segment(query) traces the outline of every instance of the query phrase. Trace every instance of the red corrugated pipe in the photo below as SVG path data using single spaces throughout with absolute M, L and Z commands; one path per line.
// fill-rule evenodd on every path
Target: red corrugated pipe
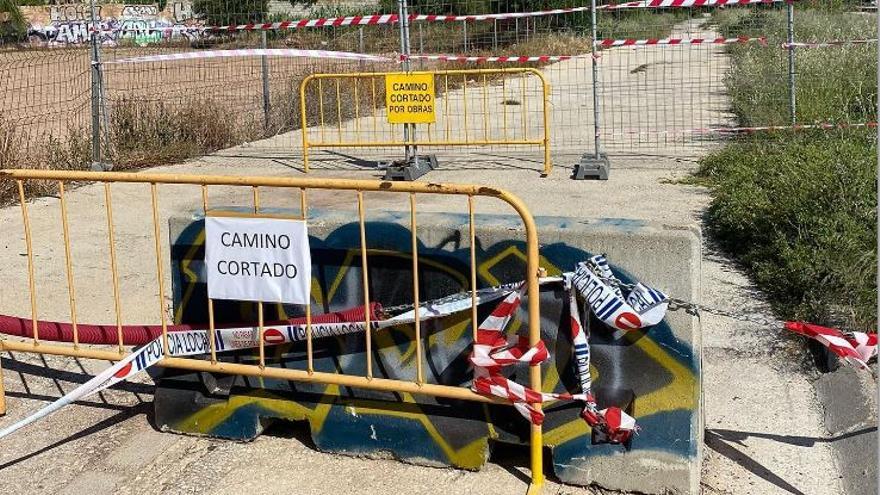
M 118 344 L 117 325 L 105 325 L 77 324 L 79 342 L 85 344 L 114 345 Z M 122 325 L 123 345 L 144 345 L 160 336 L 162 332 L 162 325 Z M 63 342 L 73 342 L 73 326 L 69 323 L 37 321 L 40 340 Z M 33 338 L 32 319 L 0 315 L 0 334 L 29 338 Z M 364 306 L 359 306 L 348 310 L 312 316 L 312 323 L 320 323 L 360 322 L 364 320 Z M 167 325 L 168 332 L 207 329 L 208 324 Z M 305 324 L 307 320 L 303 317 L 280 321 L 266 322 L 266 326 L 273 325 Z M 378 320 L 377 314 L 381 313 L 381 304 L 372 302 L 370 309 L 372 321 Z M 216 328 L 230 328 L 255 326 L 255 323 L 217 325 Z

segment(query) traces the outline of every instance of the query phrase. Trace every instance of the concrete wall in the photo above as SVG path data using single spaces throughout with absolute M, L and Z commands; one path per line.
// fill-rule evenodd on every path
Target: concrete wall
M 265 380 L 190 375 L 163 378 L 156 396 L 156 420 L 161 427 L 182 432 L 243 439 L 256 437 L 271 418 L 309 421 L 316 446 L 321 450 L 362 455 L 392 455 L 410 462 L 480 469 L 492 450 L 510 450 L 527 442 L 528 423 L 509 407 L 488 407 L 474 403 Z M 600 404 L 616 404 L 630 409 L 643 429 L 630 446 L 592 445 L 589 427 L 578 417 L 579 405 L 569 403 L 547 407 L 544 444 L 552 449 L 553 474 L 564 482 L 651 493 L 698 493 L 702 437 L 700 386 L 700 335 L 697 319 L 675 312 L 649 332 L 616 338 L 597 323 L 592 324 L 593 374 Z M 555 217 L 538 217 L 542 264 L 550 275 L 568 270 L 594 253 L 607 253 L 614 267 L 623 269 L 625 281 L 640 279 L 675 296 L 697 301 L 699 294 L 700 233 L 620 219 L 585 220 Z M 313 255 L 313 311 L 348 308 L 362 303 L 358 229 L 353 212 L 316 211 L 310 225 Z M 422 298 L 431 300 L 467 288 L 469 254 L 467 220 L 463 215 L 419 214 Z M 387 307 L 412 301 L 409 214 L 389 212 L 367 224 L 372 297 Z M 171 219 L 173 278 L 176 320 L 186 322 L 206 322 L 202 221 L 194 216 Z M 478 214 L 477 264 L 480 285 L 521 280 L 524 272 L 524 242 L 518 217 Z M 466 360 L 471 344 L 469 315 L 457 315 L 423 326 L 427 374 L 432 382 L 467 386 L 471 377 Z M 542 334 L 553 358 L 543 366 L 545 390 L 578 391 L 568 334 L 566 301 L 559 288 L 542 288 Z M 411 380 L 416 375 L 412 328 L 400 327 L 375 334 L 375 375 Z M 362 335 L 316 342 L 316 370 L 363 374 L 366 365 Z M 304 345 L 291 345 L 269 352 L 273 365 L 305 368 Z M 254 321 L 252 306 L 217 302 L 218 321 Z M 301 314 L 301 308 L 267 308 L 267 319 Z M 509 331 L 526 332 L 526 318 L 521 312 Z M 512 377 L 525 384 L 527 372 L 525 367 L 511 370 Z M 253 356 L 241 354 L 227 359 L 253 363 Z M 481 317 L 492 309 L 481 307 Z

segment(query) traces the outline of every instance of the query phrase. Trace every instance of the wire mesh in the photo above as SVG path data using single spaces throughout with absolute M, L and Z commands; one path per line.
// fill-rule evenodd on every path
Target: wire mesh
M 102 153 L 118 167 L 174 162 L 213 152 L 301 161 L 298 84 L 307 74 L 402 70 L 393 60 L 401 48 L 397 23 L 363 25 L 338 17 L 397 13 L 396 1 L 303 6 L 258 0 L 183 0 L 143 6 L 101 5 L 95 23 L 103 76 L 99 86 Z M 795 74 L 789 72 L 787 6 L 784 2 L 724 8 L 604 9 L 602 0 L 597 15 L 599 127 L 604 150 L 610 153 L 665 152 L 677 155 L 697 154 L 726 140 L 740 127 L 791 126 L 790 79 L 795 79 L 796 121 L 801 124 L 832 123 L 862 124 L 876 120 L 873 43 L 793 48 Z M 434 22 L 415 17 L 410 26 L 410 48 L 413 55 L 516 56 L 565 56 L 567 60 L 512 63 L 411 61 L 412 70 L 514 67 L 539 67 L 551 85 L 550 121 L 553 162 L 563 165 L 594 149 L 591 17 L 588 1 L 558 2 L 414 0 L 409 2 L 411 14 L 518 14 L 482 20 Z M 26 7 L 29 17 L 25 35 L 3 45 L 0 55 L 0 96 L 4 108 L 1 121 L 6 149 L 48 166 L 75 167 L 87 162 L 91 138 L 89 30 L 93 20 L 87 4 Z M 390 57 L 387 63 L 280 57 L 249 57 L 121 64 L 113 62 L 133 56 L 253 48 L 299 48 L 375 54 Z M 853 11 L 845 28 L 828 28 L 826 7 L 810 2 L 795 5 L 794 39 L 807 43 L 877 38 L 870 14 Z M 204 27 L 337 17 L 323 26 L 255 32 Z M 648 40 L 652 39 L 684 40 L 678 45 L 605 46 L 607 40 Z M 400 158 L 396 149 L 377 147 L 366 158 Z M 749 37 L 748 41 L 726 44 L 692 42 L 719 38 Z M 539 157 L 540 150 L 498 149 L 498 153 Z M 523 16 L 527 12 L 573 7 L 573 12 Z M 339 156 L 337 165 L 364 164 L 360 156 Z M 503 119 L 506 105 L 492 104 L 493 119 Z M 346 109 L 343 120 L 369 117 Z M 833 63 L 845 52 L 847 64 Z

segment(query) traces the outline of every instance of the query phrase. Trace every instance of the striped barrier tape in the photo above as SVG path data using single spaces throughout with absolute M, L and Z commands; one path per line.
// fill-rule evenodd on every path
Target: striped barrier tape
M 852 40 L 837 40 L 822 42 L 801 42 L 783 43 L 781 46 L 786 49 L 799 48 L 816 48 L 837 47 L 851 45 L 859 45 L 877 43 L 879 39 L 856 39 Z
M 373 14 L 369 15 L 291 20 L 265 23 L 255 23 L 215 26 L 179 26 L 163 28 L 149 28 L 149 32 L 164 33 L 201 32 L 227 32 L 281 30 L 317 27 L 359 26 L 393 24 L 399 21 L 398 14 Z M 407 19 L 416 22 L 465 22 L 488 21 L 557 15 L 591 11 L 591 6 L 582 6 L 526 12 L 511 12 L 491 14 L 465 15 L 423 14 L 410 14 Z M 597 6 L 597 10 L 612 10 L 642 8 L 683 8 L 729 6 L 782 3 L 793 0 L 639 0 L 620 3 L 613 3 Z M 96 32 L 140 32 L 145 30 L 134 28 L 119 28 L 115 29 L 95 29 Z
M 588 336 L 581 324 L 580 312 L 577 305 L 575 290 L 579 293 L 595 315 L 606 324 L 622 332 L 649 327 L 662 321 L 668 306 L 668 298 L 661 292 L 638 283 L 633 287 L 625 298 L 620 288 L 622 284 L 612 273 L 604 256 L 598 255 L 578 264 L 577 271 L 563 275 L 563 282 L 569 295 L 570 321 L 576 369 L 582 389 L 580 394 L 552 394 L 534 390 L 506 378 L 500 373 L 503 367 L 518 363 L 536 365 L 547 359 L 548 353 L 543 341 L 531 347 L 527 338 L 520 336 L 510 343 L 503 332 L 521 303 L 524 286 L 508 295 L 480 325 L 470 360 L 474 367 L 474 379 L 473 390 L 479 393 L 509 400 L 521 414 L 533 424 L 543 424 L 544 413 L 533 405 L 551 401 L 583 401 L 585 405 L 581 416 L 595 432 L 598 441 L 613 443 L 625 443 L 638 429 L 634 419 L 616 406 L 599 410 L 591 389 L 590 362 Z
M 0 439 L 76 401 L 105 389 L 119 382 L 130 378 L 156 364 L 166 356 L 161 335 L 139 348 L 93 378 L 62 397 L 31 415 L 1 430 Z M 364 332 L 367 327 L 365 321 L 348 321 L 324 323 L 315 322 L 308 325 L 299 318 L 287 324 L 263 326 L 263 343 L 268 346 L 305 341 L 310 326 L 313 339 Z M 210 350 L 209 331 L 204 329 L 195 329 L 168 333 L 168 356 L 183 357 L 208 354 Z M 256 348 L 259 344 L 259 328 L 254 326 L 214 329 L 214 344 L 216 352 L 224 352 Z M 470 309 L 472 302 L 471 293 L 464 293 L 451 298 L 440 304 L 427 303 L 420 309 L 419 321 L 427 321 Z M 370 328 L 376 330 L 414 323 L 416 312 L 410 311 L 382 321 L 371 317 Z M 478 290 L 476 295 L 477 305 L 505 297 L 511 291 L 507 285 Z M 371 311 L 380 309 L 375 304 Z
M 452 62 L 481 63 L 542 63 L 563 61 L 578 58 L 589 58 L 591 54 L 570 55 L 492 56 L 475 56 L 444 54 L 422 54 L 398 55 L 396 59 L 386 56 L 349 52 L 302 49 L 232 49 L 228 50 L 214 50 L 194 51 L 123 58 L 104 62 L 106 64 L 134 63 L 187 60 L 210 58 L 269 56 L 276 57 L 294 57 L 351 60 L 378 62 L 401 62 L 407 60 L 422 60 Z M 656 46 L 745 43 L 755 41 L 766 43 L 765 37 L 739 37 L 735 38 L 675 38 L 653 39 L 605 39 L 596 44 L 604 48 L 628 46 Z
M 152 28 L 127 28 L 123 27 L 110 29 L 90 28 L 90 31 L 99 32 L 141 32 L 146 31 L 158 33 L 221 32 L 266 31 L 295 29 L 317 27 L 330 27 L 376 25 L 393 24 L 398 22 L 399 18 L 397 14 L 373 14 L 369 15 L 291 20 L 263 23 L 252 23 L 232 25 L 212 26 L 179 26 Z
M 729 44 L 755 42 L 766 44 L 766 37 L 738 37 L 726 38 L 722 37 L 712 38 L 670 38 L 648 39 L 603 39 L 596 44 L 602 47 L 641 46 L 678 45 L 717 44 Z
M 531 404 L 552 400 L 580 400 L 590 403 L 589 389 L 580 394 L 541 394 L 502 377 L 499 372 L 501 367 L 518 362 L 534 364 L 544 361 L 549 355 L 543 343 L 529 348 L 527 339 L 521 338 L 511 347 L 502 333 L 521 302 L 524 281 L 479 290 L 473 295 L 468 292 L 425 303 L 419 306 L 418 319 L 424 321 L 443 317 L 470 309 L 474 301 L 478 305 L 504 298 L 502 302 L 480 326 L 471 359 L 475 366 L 473 387 L 476 392 L 508 398 L 528 420 L 540 423 L 544 414 Z M 156 364 L 166 356 L 163 337 L 159 336 L 67 394 L 31 415 L 1 430 L 0 439 L 76 401 L 130 378 Z M 322 315 L 309 325 L 299 319 L 280 324 L 270 324 L 263 327 L 263 343 L 268 346 L 304 341 L 310 327 L 313 339 L 363 332 L 367 327 L 364 321 L 334 321 L 343 313 L 334 314 L 326 323 L 321 321 Z M 635 429 L 634 420 L 612 408 L 596 412 L 588 405 L 583 419 L 595 423 L 597 429 L 606 431 L 605 436 L 611 442 L 626 441 Z M 168 355 L 178 357 L 201 355 L 210 353 L 210 331 L 205 329 L 190 329 L 167 333 Z M 216 352 L 251 349 L 259 346 L 260 328 L 253 326 L 214 329 L 213 341 Z M 369 326 L 375 330 L 410 324 L 416 321 L 416 310 L 412 310 L 387 319 L 371 318 Z M 590 266 L 598 275 L 609 275 L 610 279 L 598 280 L 598 284 L 605 287 L 608 280 L 616 281 L 603 256 L 597 256 L 578 266 Z M 632 311 L 645 311 L 641 295 L 634 298 L 635 290 L 625 300 L 616 285 L 613 298 L 623 300 L 616 306 Z M 580 292 L 584 298 L 594 308 L 599 297 L 603 303 L 609 296 L 596 293 L 591 283 L 588 292 Z M 625 323 L 615 327 L 625 331 L 633 328 L 633 319 L 616 319 Z M 540 278 L 542 284 L 563 282 L 563 277 Z M 582 387 L 590 382 L 589 375 L 580 374 Z M 641 312 L 641 322 L 654 321 L 647 313 Z M 371 313 L 382 311 L 378 305 L 371 305 Z M 573 280 L 578 278 L 576 272 L 565 275 Z M 578 339 L 581 349 L 586 336 Z M 665 300 L 658 303 L 665 309 Z M 582 289 L 573 282 L 572 287 Z
M 842 358 L 848 363 L 869 371 L 868 360 L 878 355 L 878 337 L 876 333 L 853 332 L 848 335 L 839 330 L 809 323 L 788 321 L 784 324 L 785 328 L 791 331 L 818 341 L 836 355 Z
M 379 62 L 395 62 L 394 58 L 350 52 L 344 52 L 320 50 L 292 49 L 234 49 L 232 50 L 216 50 L 196 51 L 142 56 L 125 58 L 104 62 L 106 64 L 141 63 L 148 62 L 171 61 L 188 60 L 210 58 L 239 57 L 262 56 L 314 58 Z
M 790 0 L 638 0 L 620 3 L 611 3 L 597 6 L 597 10 L 612 10 L 642 8 L 677 8 L 700 7 L 733 6 L 782 3 Z M 467 22 L 510 19 L 556 15 L 591 11 L 591 6 L 561 8 L 527 12 L 514 12 L 491 14 L 462 15 L 424 14 L 414 14 L 409 16 L 409 20 L 414 21 L 439 22 Z
M 577 58 L 590 57 L 590 55 L 563 55 L 517 56 L 476 56 L 454 55 L 420 55 L 401 55 L 399 60 L 422 60 L 452 62 L 481 63 L 516 63 L 539 62 L 557 62 Z
M 611 407 L 600 410 L 592 391 L 592 382 L 590 370 L 590 360 L 589 337 L 587 329 L 582 325 L 581 313 L 577 301 L 576 293 L 572 288 L 571 278 L 566 276 L 565 286 L 569 296 L 570 327 L 576 370 L 584 397 L 584 408 L 580 415 L 596 433 L 596 440 L 600 442 L 617 443 L 626 443 L 638 429 L 635 419 L 628 415 L 618 407 Z
M 800 124 L 780 126 L 752 126 L 684 129 L 678 130 L 640 130 L 632 129 L 614 130 L 603 132 L 604 136 L 679 136 L 702 135 L 720 135 L 743 134 L 758 132 L 817 130 L 835 130 L 864 128 L 873 129 L 878 127 L 878 123 L 874 122 L 860 123 L 832 123 L 826 122 L 814 124 Z
M 399 55 L 397 59 L 379 55 L 322 50 L 296 49 L 232 49 L 228 50 L 214 50 L 194 51 L 123 58 L 104 62 L 106 64 L 138 63 L 213 58 L 248 57 L 264 56 L 333 59 L 379 62 L 390 62 L 410 60 L 420 60 L 477 63 L 504 63 L 555 62 L 579 58 L 589 58 L 591 54 L 573 55 L 504 56 L 477 56 L 434 54 Z M 663 39 L 631 39 L 603 40 L 599 45 L 605 47 L 671 45 L 745 43 L 751 41 L 763 41 L 765 38 L 748 38 L 742 37 L 707 39 L 698 38 L 688 39 L 671 38 Z

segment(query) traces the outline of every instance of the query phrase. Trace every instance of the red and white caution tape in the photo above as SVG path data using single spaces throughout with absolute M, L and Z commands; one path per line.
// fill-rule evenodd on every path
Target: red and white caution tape
M 148 28 L 95 29 L 100 32 L 141 32 L 146 31 L 160 33 L 207 32 L 233 32 L 256 31 L 284 30 L 305 28 L 322 27 L 357 26 L 390 24 L 397 23 L 399 19 L 397 14 L 374 14 L 370 15 L 290 20 L 265 23 L 252 23 L 232 25 L 212 26 L 179 26 Z
M 766 43 L 766 37 L 736 37 L 730 38 L 718 37 L 716 38 L 673 38 L 651 39 L 604 39 L 598 42 L 596 45 L 607 48 L 611 47 L 634 46 L 694 45 L 703 44 L 729 44 L 755 42 Z
M 166 356 L 161 335 L 122 359 L 84 384 L 33 414 L 1 430 L 0 439 L 76 401 L 105 389 L 123 380 L 128 379 L 154 365 Z M 314 339 L 364 332 L 367 327 L 365 321 L 334 321 L 352 312 L 343 312 L 319 316 L 309 325 L 301 318 L 279 325 L 271 324 L 263 327 L 263 343 L 268 346 L 305 341 L 309 327 Z M 202 329 L 168 332 L 168 356 L 183 357 L 210 353 L 209 331 Z M 260 330 L 255 326 L 216 329 L 214 339 L 216 352 L 250 349 L 258 347 Z M 462 293 L 444 299 L 440 302 L 423 304 L 419 312 L 419 321 L 427 321 L 470 309 L 473 299 L 471 293 Z M 370 329 L 377 330 L 415 322 L 415 311 L 411 311 L 380 321 L 375 314 L 382 308 L 374 304 L 371 308 Z M 513 286 L 519 287 L 521 283 L 481 289 L 476 292 L 476 304 L 494 301 L 509 294 Z M 322 316 L 329 316 L 327 323 L 322 321 Z M 559 279 L 547 278 L 548 283 Z M 27 321 L 22 319 L 22 326 Z
M 705 7 L 732 6 L 737 6 L 761 4 L 772 4 L 792 1 L 794 0 L 645 0 L 643 1 L 634 1 L 617 4 L 610 4 L 597 7 L 599 9 L 643 8 L 682 8 Z
M 359 26 L 389 24 L 398 22 L 398 14 L 373 14 L 371 15 L 306 19 L 283 21 L 268 23 L 252 23 L 240 25 L 230 25 L 205 28 L 210 31 L 244 31 L 267 30 L 281 30 L 316 27 Z
M 164 33 L 203 32 L 231 32 L 281 30 L 320 27 L 356 26 L 393 24 L 399 21 L 398 14 L 372 14 L 370 15 L 290 20 L 266 23 L 255 23 L 215 26 L 178 26 L 162 28 L 150 28 L 149 32 Z M 591 11 L 591 7 L 583 6 L 526 12 L 513 12 L 490 14 L 468 15 L 416 14 L 409 15 L 409 21 L 420 22 L 467 22 L 512 19 L 566 14 Z M 597 10 L 611 10 L 641 8 L 677 8 L 729 6 L 780 3 L 787 0 L 642 0 L 616 3 L 597 6 Z M 145 29 L 131 28 L 107 29 L 96 30 L 102 32 L 123 32 L 134 31 L 141 32 Z
M 610 10 L 644 8 L 677 8 L 727 6 L 782 3 L 789 0 L 643 0 L 618 3 L 611 3 L 597 6 L 597 10 Z M 416 14 L 409 17 L 410 21 L 441 22 L 469 22 L 512 19 L 566 14 L 591 11 L 591 7 L 587 6 L 564 8 L 525 12 L 514 12 L 490 14 L 464 15 Z
M 518 337 L 515 342 L 509 343 L 503 331 L 519 307 L 522 299 L 524 284 L 519 289 L 509 294 L 480 325 L 477 332 L 477 337 L 470 360 L 474 367 L 474 379 L 472 389 L 478 393 L 509 400 L 520 413 L 533 424 L 539 425 L 543 423 L 544 413 L 533 405 L 550 400 L 571 399 L 570 394 L 545 394 L 515 382 L 500 374 L 503 367 L 518 363 L 536 365 L 546 360 L 549 354 L 542 340 L 536 346 L 530 346 L 528 338 L 523 336 Z
M 822 344 L 835 354 L 848 362 L 864 369 L 869 369 L 867 362 L 878 353 L 878 337 L 876 333 L 851 332 L 851 335 L 846 335 L 839 330 L 809 323 L 799 322 L 785 322 L 785 328 L 801 335 L 814 339 Z
M 320 50 L 290 49 L 234 49 L 232 50 L 217 50 L 195 51 L 166 54 L 152 55 L 124 58 L 106 62 L 104 63 L 135 63 L 188 60 L 211 58 L 242 57 L 269 56 L 276 57 L 293 57 L 348 60 L 379 62 L 395 62 L 394 58 L 350 52 L 344 52 Z
M 422 60 L 452 62 L 483 63 L 515 63 L 538 62 L 554 62 L 583 57 L 588 57 L 591 55 L 552 55 L 530 56 L 476 56 L 454 55 L 418 55 L 401 55 L 401 60 Z
M 654 130 L 638 130 L 634 129 L 612 130 L 603 133 L 605 137 L 614 136 L 680 136 L 745 134 L 759 132 L 817 130 L 827 130 L 861 128 L 877 128 L 878 124 L 874 122 L 860 123 L 827 123 L 802 124 L 779 126 L 750 126 L 709 128 L 677 129 L 665 130 L 660 129 Z
M 510 400 L 519 412 L 534 424 L 542 424 L 545 414 L 533 405 L 553 400 L 580 400 L 586 403 L 581 417 L 595 430 L 598 440 L 614 443 L 627 442 L 637 430 L 636 420 L 615 406 L 599 410 L 591 389 L 590 360 L 588 337 L 582 325 L 574 290 L 578 290 L 596 315 L 608 324 L 622 331 L 644 328 L 662 321 L 668 304 L 666 296 L 661 292 L 639 283 L 632 287 L 628 296 L 624 298 L 618 280 L 611 271 L 604 256 L 600 255 L 578 265 L 578 271 L 564 275 L 564 282 L 569 293 L 570 321 L 576 368 L 581 384 L 582 394 L 553 394 L 537 391 L 512 381 L 501 374 L 502 367 L 517 363 L 538 364 L 548 358 L 547 348 L 542 341 L 531 347 L 527 338 L 521 336 L 514 342 L 509 342 L 503 332 L 521 303 L 523 289 L 512 293 L 499 304 L 480 326 L 471 358 L 474 369 L 474 390 L 479 393 Z
M 582 416 L 611 442 L 625 441 L 635 429 L 634 419 L 614 408 L 597 411 L 589 389 L 589 356 L 578 364 L 584 394 L 549 394 L 534 391 L 501 376 L 500 368 L 516 363 L 538 364 L 550 357 L 543 341 L 531 347 L 527 338 L 520 338 L 510 345 L 502 332 L 521 303 L 524 282 L 477 290 L 476 304 L 505 298 L 479 328 L 471 359 L 475 369 L 473 387 L 477 392 L 506 398 L 533 423 L 540 424 L 545 415 L 533 405 L 551 400 L 583 400 L 588 404 Z M 211 349 L 208 329 L 190 329 L 167 333 L 167 355 L 163 336 L 156 338 L 64 396 L 28 417 L 0 430 L 0 439 L 62 408 L 66 405 L 132 377 L 169 356 L 181 357 L 208 354 Z M 579 265 L 577 273 L 568 275 L 587 302 L 614 320 L 618 328 L 625 330 L 644 327 L 656 319 L 658 308 L 666 309 L 665 301 L 656 301 L 663 294 L 638 283 L 624 301 L 616 281 L 603 257 L 596 257 Z M 278 345 L 306 340 L 309 328 L 314 339 L 363 332 L 368 327 L 364 321 L 339 321 L 338 313 L 326 322 L 318 321 L 307 324 L 300 319 L 280 324 L 263 326 L 262 339 L 264 345 Z M 260 328 L 254 326 L 214 329 L 214 350 L 219 352 L 257 348 L 260 342 Z M 470 293 L 463 293 L 432 303 L 425 303 L 419 308 L 418 320 L 425 321 L 450 315 L 471 308 L 474 298 Z M 383 320 L 371 316 L 369 327 L 374 330 L 413 323 L 417 318 L 414 310 Z M 595 286 L 592 276 L 580 274 L 582 266 L 588 265 L 601 280 Z M 582 351 L 586 336 L 582 334 L 576 338 Z M 559 277 L 541 279 L 542 283 L 562 281 Z M 626 316 L 628 310 L 637 313 L 638 321 Z M 604 293 L 610 282 L 612 295 Z M 373 314 L 379 309 L 374 305 L 370 309 Z M 579 315 L 578 325 L 571 330 L 579 333 Z
M 592 392 L 592 382 L 590 368 L 590 351 L 588 339 L 589 335 L 581 323 L 581 315 L 570 277 L 566 277 L 565 286 L 569 296 L 570 326 L 575 366 L 581 385 L 583 398 L 585 405 L 582 411 L 581 416 L 591 427 L 596 433 L 597 440 L 601 442 L 620 443 L 626 443 L 638 429 L 635 419 L 627 414 L 618 407 L 613 406 L 605 409 L 599 410 L 594 396 Z
M 855 40 L 838 40 L 823 42 L 800 42 L 784 43 L 780 46 L 787 49 L 796 48 L 818 48 L 835 47 L 853 45 L 859 45 L 877 43 L 878 39 L 859 39 Z
M 646 286 L 640 283 L 636 284 L 624 299 L 619 282 L 610 269 L 604 256 L 598 255 L 585 262 L 579 263 L 571 281 L 573 286 L 579 291 L 595 315 L 608 326 L 623 332 L 654 326 L 664 319 L 668 305 L 668 297 L 660 291 Z

